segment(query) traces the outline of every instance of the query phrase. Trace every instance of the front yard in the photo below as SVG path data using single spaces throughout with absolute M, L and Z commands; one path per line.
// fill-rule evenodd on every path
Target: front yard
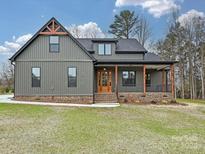
M 70 108 L 23 105 L 18 105 L 0 104 L 0 153 L 74 153 L 117 153 L 174 153 L 205 153 L 205 105 L 173 106 L 169 105 L 165 106 L 141 105 L 122 105 L 121 107 L 109 109 L 91 108 Z

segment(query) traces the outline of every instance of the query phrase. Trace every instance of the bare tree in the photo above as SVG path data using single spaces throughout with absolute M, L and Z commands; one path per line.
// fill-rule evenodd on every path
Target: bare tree
M 201 79 L 202 95 L 202 99 L 205 99 L 205 95 L 204 84 L 204 59 L 205 53 L 204 55 L 205 49 L 205 45 L 204 43 L 201 47 L 201 67 L 200 71 Z
M 150 38 L 151 36 L 151 28 L 149 24 L 149 23 L 145 17 L 141 17 L 141 19 L 139 21 L 139 25 L 136 30 L 136 38 L 141 45 L 144 46 L 145 46 L 145 45 Z
M 73 25 L 67 28 L 70 33 L 76 38 L 90 38 L 105 37 L 105 35 L 97 25 L 98 24 L 94 23 L 90 22 L 90 23 L 83 25 Z
M 80 30 L 79 30 L 78 26 L 74 25 L 71 25 L 68 30 L 69 30 L 70 33 L 76 38 L 80 38 L 81 36 Z
M 2 63 L 1 66 L 1 70 L 0 75 L 3 85 L 9 87 L 10 89 L 13 85 L 14 81 L 14 69 L 12 65 L 8 62 L 9 63 Z

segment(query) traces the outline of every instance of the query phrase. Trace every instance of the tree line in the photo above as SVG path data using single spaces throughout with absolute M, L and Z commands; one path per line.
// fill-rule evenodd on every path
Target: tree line
M 175 71 L 176 79 L 175 77 L 177 97 L 184 98 L 198 99 L 200 98 L 205 99 L 204 86 L 204 73 L 205 69 L 204 66 L 205 44 L 205 17 L 195 16 L 191 17 L 182 21 L 179 21 L 179 13 L 176 11 L 172 13 L 172 19 L 169 25 L 167 34 L 166 34 L 165 38 L 160 40 L 156 42 L 155 46 L 158 53 L 164 60 L 169 59 L 173 60 L 177 60 L 179 62 L 175 66 Z
M 155 42 L 152 46 L 153 51 L 157 54 L 164 60 L 175 60 L 179 62 L 175 66 L 175 74 L 176 96 L 182 98 L 189 98 L 194 99 L 205 98 L 204 83 L 204 75 L 205 70 L 204 66 L 205 52 L 205 17 L 201 16 L 192 16 L 181 21 L 179 21 L 179 11 L 174 9 L 171 15 L 170 21 L 167 27 L 168 30 L 165 37 Z M 111 23 L 109 32 L 113 34 L 116 38 L 135 38 L 144 46 L 147 40 L 149 40 L 151 36 L 151 29 L 148 22 L 145 18 L 141 18 L 133 12 L 125 10 L 121 11 L 119 15 L 115 15 L 115 19 L 112 25 Z

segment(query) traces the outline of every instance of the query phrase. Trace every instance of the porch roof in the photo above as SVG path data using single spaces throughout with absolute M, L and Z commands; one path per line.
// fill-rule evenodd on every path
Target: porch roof
M 133 64 L 153 64 L 160 65 L 164 64 L 164 65 L 177 63 L 177 61 L 173 61 L 169 60 L 170 61 L 160 60 L 144 60 L 128 59 L 106 59 L 106 60 L 104 59 L 102 60 L 97 60 L 95 64 L 97 65 L 100 64 L 128 64 L 126 65 Z

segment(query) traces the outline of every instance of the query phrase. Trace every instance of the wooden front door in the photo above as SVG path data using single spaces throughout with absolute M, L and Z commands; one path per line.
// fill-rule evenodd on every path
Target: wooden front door
M 111 83 L 112 79 L 112 74 L 111 70 L 98 70 L 97 73 L 98 89 L 98 93 L 111 93 L 112 91 L 112 81 Z

